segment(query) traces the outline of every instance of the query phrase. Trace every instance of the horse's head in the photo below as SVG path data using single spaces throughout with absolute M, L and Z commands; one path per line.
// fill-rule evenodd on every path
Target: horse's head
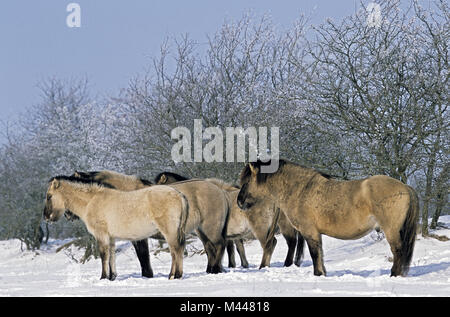
M 272 176 L 279 173 L 279 168 L 284 166 L 287 162 L 284 160 L 273 160 L 273 159 L 266 162 L 260 160 L 246 164 L 240 175 L 240 182 L 241 188 L 237 198 L 237 203 L 240 208 L 244 210 L 248 209 L 257 203 L 263 204 L 275 198 L 274 194 L 274 190 L 277 186 L 272 181 Z M 276 167 L 275 171 L 273 167 Z
M 60 180 L 52 178 L 49 182 L 45 200 L 45 205 L 43 214 L 46 221 L 56 222 L 64 213 L 66 211 L 65 204 L 59 189 L 61 188 Z
M 260 172 L 258 165 L 253 163 L 248 163 L 241 172 L 240 179 L 241 188 L 237 198 L 237 203 L 239 207 L 244 210 L 247 210 L 252 207 L 256 203 L 262 199 L 259 194 L 257 180 L 257 176 Z

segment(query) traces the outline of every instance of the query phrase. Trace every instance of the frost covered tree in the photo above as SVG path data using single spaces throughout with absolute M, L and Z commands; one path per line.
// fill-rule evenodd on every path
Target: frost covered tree
M 189 162 L 174 163 L 171 158 L 171 148 L 175 141 L 171 139 L 170 131 L 176 127 L 186 127 L 193 132 L 194 119 L 201 119 L 203 128 L 216 127 L 225 133 L 226 127 L 280 127 L 286 132 L 291 126 L 287 120 L 292 112 L 299 112 L 297 101 L 289 98 L 291 77 L 296 76 L 289 62 L 289 55 L 300 51 L 303 38 L 303 21 L 299 21 L 293 28 L 281 34 L 277 32 L 266 16 L 254 23 L 249 15 L 238 21 L 225 23 L 220 30 L 210 37 L 206 46 L 195 43 L 186 36 L 162 46 L 159 59 L 155 59 L 148 73 L 133 80 L 125 92 L 118 100 L 127 111 L 129 121 L 125 121 L 123 147 L 140 169 L 151 171 L 153 174 L 166 169 L 174 169 L 189 176 L 206 177 L 219 177 L 231 181 L 235 181 L 243 162 L 225 162 L 225 153 L 221 163 Z M 205 139 L 203 146 L 210 140 Z M 287 151 L 289 147 L 281 149 Z
M 112 112 L 106 107 L 99 107 L 89 96 L 87 80 L 65 81 L 54 79 L 50 79 L 40 83 L 41 101 L 22 115 L 20 121 L 14 124 L 14 129 L 8 129 L 7 143 L 3 145 L 0 154 L 2 158 L 0 168 L 0 172 L 4 181 L 1 185 L 1 220 L 2 236 L 8 238 L 18 238 L 25 242 L 27 248 L 38 248 L 40 241 L 40 229 L 44 199 L 47 183 L 50 177 L 61 174 L 70 175 L 76 170 L 83 170 L 104 165 L 111 155 L 104 138 L 109 134 L 106 114 Z M 52 227 L 53 237 L 64 236 L 68 234 L 86 236 L 86 231 L 82 225 L 76 223 L 71 225 L 64 221 Z
M 224 133 L 227 128 L 280 127 L 280 156 L 346 179 L 384 173 L 416 187 L 423 203 L 423 231 L 426 235 L 427 217 L 433 214 L 432 225 L 436 226 L 440 214 L 447 211 L 449 186 L 448 157 L 449 152 L 448 73 L 449 11 L 446 1 L 435 1 L 425 10 L 416 1 L 404 9 L 397 0 L 379 0 L 380 20 L 372 21 L 363 3 L 358 12 L 339 21 L 326 20 L 320 25 L 307 28 L 307 20 L 301 18 L 288 29 L 280 29 L 266 16 L 259 19 L 247 14 L 242 19 L 225 23 L 203 43 L 197 43 L 185 35 L 163 43 L 159 56 L 153 59 L 146 72 L 132 79 L 119 95 L 100 100 L 90 94 L 88 81 L 51 79 L 41 82 L 41 100 L 22 116 L 21 120 L 5 126 L 6 143 L 0 147 L 0 175 L 4 180 L 0 185 L 0 237 L 19 237 L 31 248 L 38 247 L 39 228 L 47 179 L 58 174 L 71 174 L 75 170 L 110 169 L 151 179 L 160 171 L 169 170 L 192 177 L 217 177 L 232 182 L 236 181 L 244 162 L 173 162 L 170 151 L 176 142 L 171 136 L 173 128 L 186 127 L 193 134 L 195 119 L 201 119 L 202 129 L 215 126 Z M 79 236 L 87 250 L 94 250 L 92 242 L 82 224 L 63 222 L 51 227 L 53 237 Z M 201 139 L 202 149 L 212 140 L 212 136 Z M 194 159 L 194 146 L 192 140 L 190 158 Z M 245 154 L 248 158 L 249 148 L 247 142 Z
M 385 174 L 407 182 L 410 175 L 414 174 L 418 167 L 415 163 L 420 153 L 424 140 L 437 131 L 429 124 L 436 121 L 436 113 L 428 101 L 430 84 L 427 72 L 429 65 L 425 55 L 427 49 L 420 37 L 422 29 L 408 10 L 401 10 L 399 1 L 381 1 L 381 19 L 379 24 L 373 25 L 368 22 L 368 13 L 363 9 L 341 21 L 335 22 L 330 20 L 315 28 L 315 37 L 309 43 L 308 49 L 312 64 L 304 71 L 309 71 L 309 77 L 304 86 L 304 95 L 312 106 L 310 119 L 329 127 L 333 135 L 339 130 L 342 139 L 348 139 L 347 156 L 356 162 L 366 175 L 378 173 Z M 440 92 L 445 94 L 445 90 L 439 89 Z

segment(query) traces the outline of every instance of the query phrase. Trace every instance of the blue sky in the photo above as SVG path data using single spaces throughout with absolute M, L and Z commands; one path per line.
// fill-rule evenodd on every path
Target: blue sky
M 187 33 L 192 38 L 201 42 L 218 30 L 225 20 L 238 20 L 249 11 L 258 16 L 269 13 L 274 24 L 281 28 L 288 27 L 302 14 L 309 16 L 313 24 L 318 24 L 328 17 L 340 19 L 353 13 L 359 5 L 359 0 L 296 0 L 277 1 L 259 0 L 230 0 L 226 1 L 202 0 L 183 1 L 177 0 L 135 0 L 131 1 L 119 0 L 41 0 L 37 1 L 7 0 L 0 5 L 0 120 L 13 120 L 27 108 L 40 101 L 38 82 L 50 77 L 65 79 L 87 77 L 90 83 L 91 91 L 99 96 L 116 95 L 120 88 L 126 87 L 130 78 L 139 73 L 151 62 L 150 58 L 158 55 L 159 48 L 164 39 Z M 81 8 L 81 28 L 69 28 L 66 24 L 66 6 L 72 2 L 78 3 Z

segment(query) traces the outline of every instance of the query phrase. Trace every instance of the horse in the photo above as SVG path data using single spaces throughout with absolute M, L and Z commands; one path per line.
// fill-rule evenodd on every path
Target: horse
M 419 204 L 416 192 L 409 186 L 393 178 L 383 175 L 377 175 L 358 180 L 338 180 L 318 171 L 281 159 L 278 163 L 278 170 L 272 173 L 263 173 L 261 168 L 274 162 L 248 162 L 241 172 L 240 177 L 241 189 L 238 196 L 237 202 L 240 208 L 246 210 L 259 201 L 267 199 L 277 204 L 287 217 L 292 225 L 302 234 L 306 241 L 313 261 L 314 275 L 326 275 L 323 259 L 322 241 L 321 236 L 325 235 L 340 239 L 357 239 L 369 233 L 375 228 L 380 227 L 384 232 L 394 257 L 390 276 L 407 276 L 414 248 L 419 211 Z
M 290 224 L 284 214 L 280 213 L 279 209 L 274 206 L 267 207 L 264 203 L 260 203 L 252 207 L 250 212 L 245 212 L 237 206 L 237 198 L 240 188 L 215 178 L 209 178 L 205 181 L 210 181 L 225 190 L 232 204 L 226 233 L 228 258 L 229 267 L 235 267 L 234 251 L 233 242 L 236 244 L 236 248 L 241 260 L 241 264 L 244 268 L 248 268 L 248 262 L 246 258 L 243 239 L 253 236 L 257 238 L 263 249 L 263 255 L 259 269 L 270 265 L 270 260 L 277 242 L 275 235 L 278 226 L 288 245 L 288 252 L 283 266 L 289 266 L 294 263 L 299 267 L 302 259 L 304 242 L 303 238 Z M 186 180 L 189 178 L 170 172 L 162 172 L 155 177 L 154 182 L 157 184 L 170 184 L 180 181 Z M 297 245 L 297 249 L 294 262 L 294 252 Z
M 49 222 L 56 222 L 68 210 L 83 221 L 87 229 L 96 239 L 101 257 L 102 267 L 101 279 L 114 280 L 117 276 L 115 261 L 115 239 L 121 239 L 134 241 L 144 239 L 158 231 L 162 233 L 168 244 L 172 259 L 172 265 L 168 279 L 178 279 L 182 277 L 183 271 L 183 254 L 185 243 L 185 233 L 189 210 L 189 205 L 185 196 L 170 186 L 159 185 L 128 192 L 116 190 L 104 184 L 97 182 L 69 176 L 55 176 L 49 180 L 44 210 L 44 219 Z
M 208 260 L 207 269 L 207 273 L 218 273 L 223 271 L 221 264 L 225 241 L 224 235 L 229 209 L 229 203 L 225 194 L 222 190 L 213 184 L 199 180 L 187 183 L 177 189 L 181 191 L 187 198 L 190 205 L 190 210 L 186 234 L 196 231 L 199 237 L 204 245 Z M 85 179 L 99 181 L 103 184 L 107 184 L 121 190 L 133 190 L 142 186 L 151 186 L 152 182 L 136 177 L 105 170 L 100 172 L 78 173 L 81 178 L 84 174 Z M 145 270 L 151 270 L 149 258 L 149 254 L 147 241 L 145 239 L 145 243 L 141 243 L 139 247 L 135 247 L 137 255 L 141 264 L 143 275 Z
M 153 185 L 151 181 L 132 175 L 128 175 L 108 170 L 101 171 L 96 171 L 86 172 L 76 171 L 70 176 L 86 180 L 98 182 L 122 191 L 132 191 L 144 188 Z M 136 241 L 131 241 L 140 262 L 142 276 L 149 278 L 153 278 L 153 271 L 151 267 L 148 243 L 148 238 Z M 66 212 L 65 216 L 70 220 L 75 220 L 74 216 Z M 152 238 L 161 239 L 161 235 L 159 232 L 155 235 L 151 235 Z

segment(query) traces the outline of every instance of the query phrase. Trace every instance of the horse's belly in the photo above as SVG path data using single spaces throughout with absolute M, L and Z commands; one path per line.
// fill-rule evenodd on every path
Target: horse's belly
M 378 224 L 372 216 L 357 218 L 358 219 L 353 219 L 356 217 L 350 217 L 346 220 L 345 218 L 339 221 L 335 221 L 333 225 L 325 225 L 321 226 L 320 231 L 323 234 L 340 239 L 350 240 L 351 239 L 358 239 L 366 235 L 372 231 Z
M 159 230 L 154 222 L 133 221 L 129 223 L 123 223 L 118 225 L 112 226 L 113 227 L 108 229 L 110 229 L 111 235 L 118 239 L 133 240 L 140 240 L 146 238 L 159 232 Z

